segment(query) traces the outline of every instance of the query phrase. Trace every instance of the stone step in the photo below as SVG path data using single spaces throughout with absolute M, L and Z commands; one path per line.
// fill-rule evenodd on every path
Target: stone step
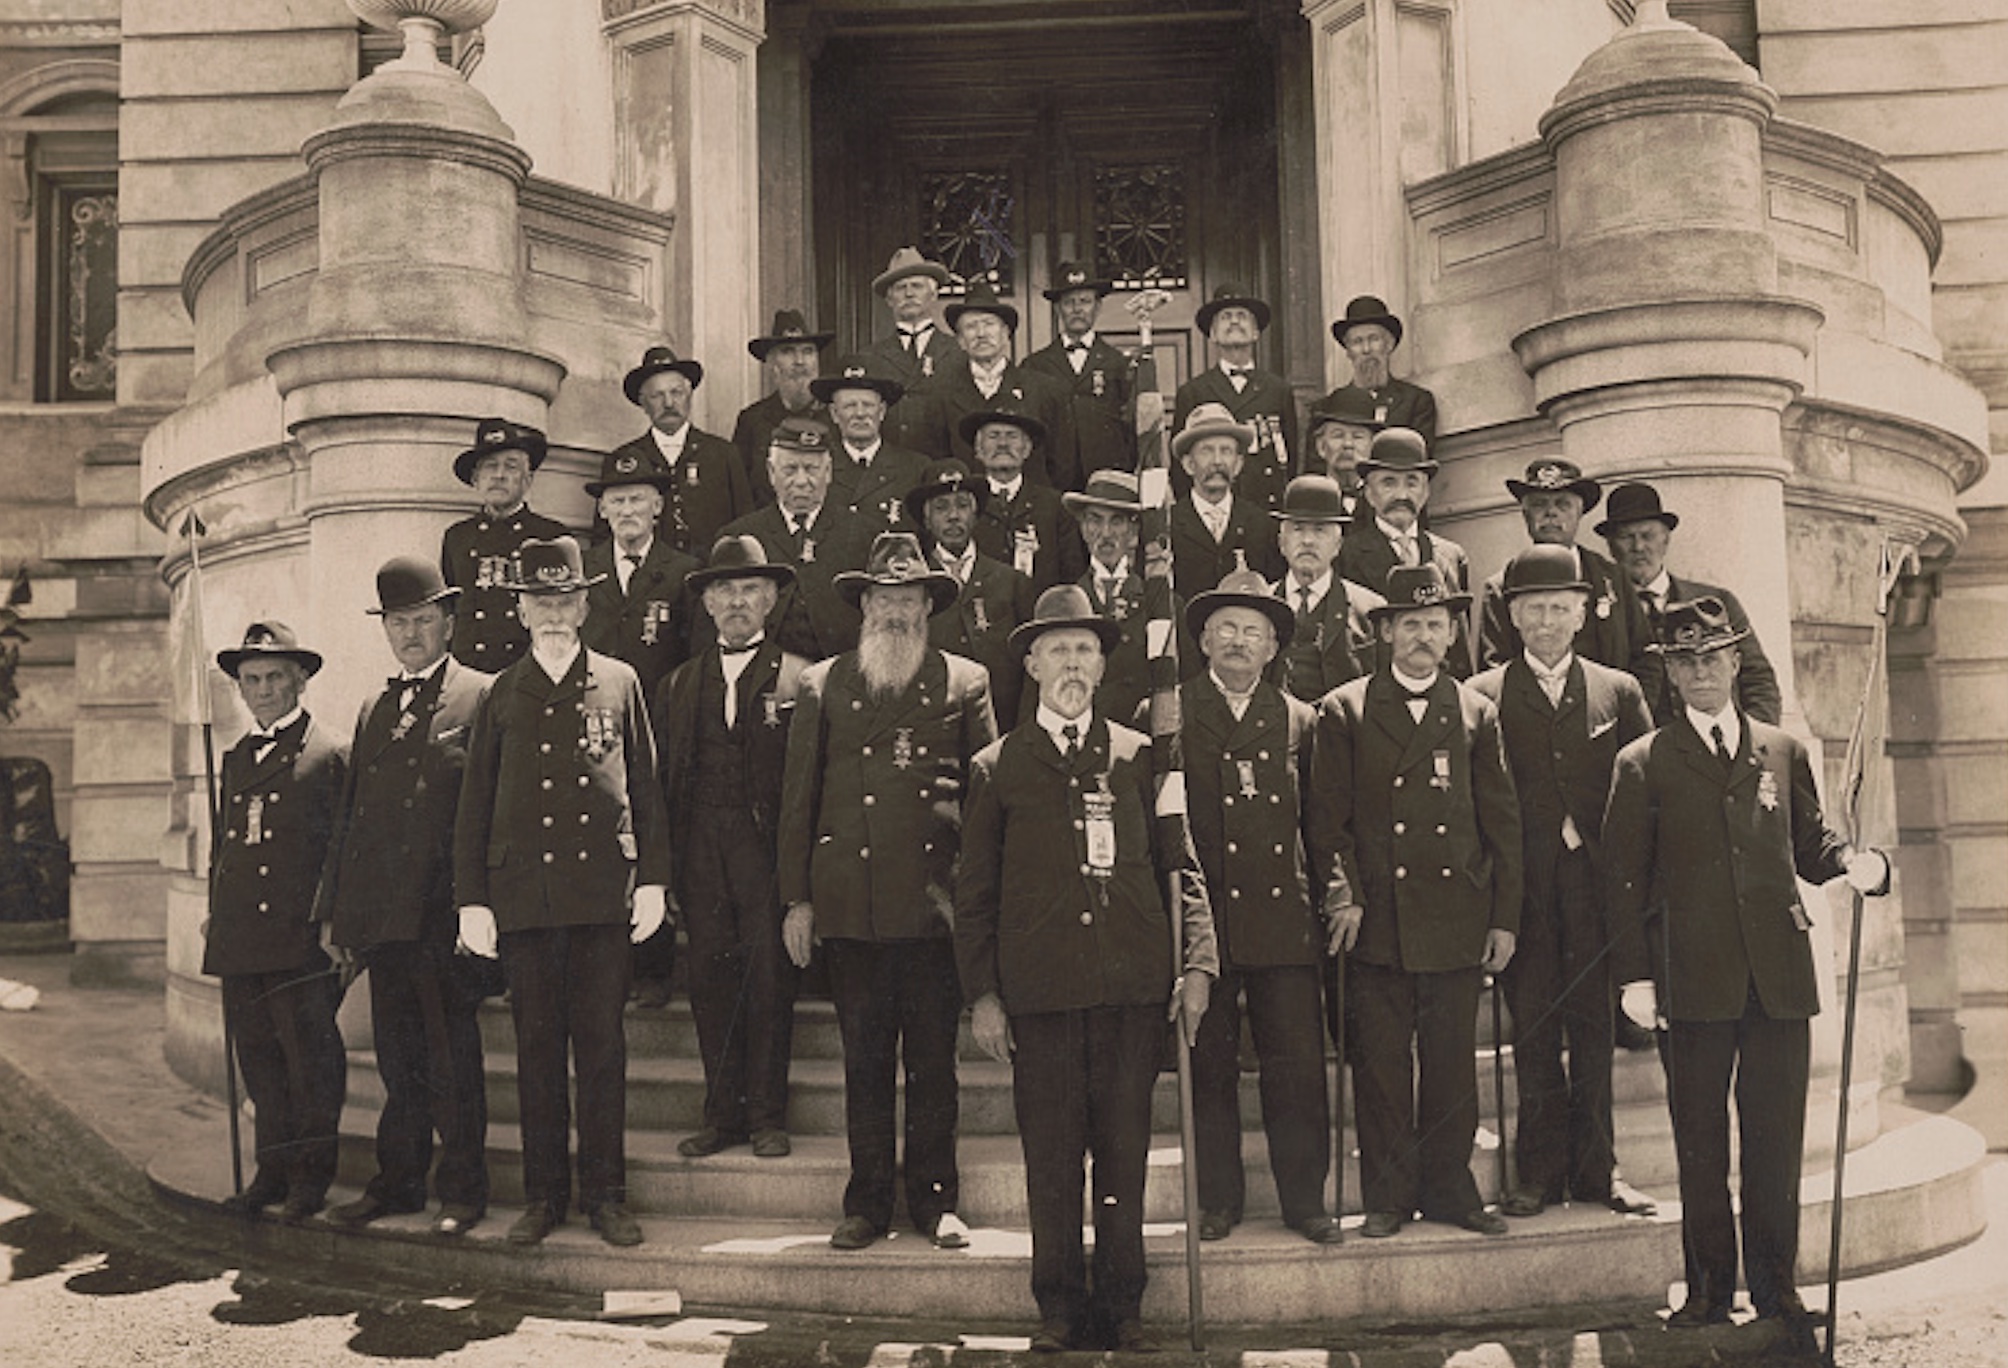
M 593 1296 L 609 1288 L 676 1289 L 690 1313 L 908 1316 L 1022 1333 L 1034 1314 L 1029 1293 L 1029 1238 L 1022 1227 L 980 1221 L 968 1251 L 938 1251 L 906 1232 L 854 1254 L 828 1248 L 829 1221 L 687 1218 L 640 1211 L 646 1243 L 627 1251 L 608 1248 L 576 1217 L 535 1250 L 510 1247 L 502 1238 L 516 1212 L 500 1204 L 471 1236 L 448 1242 L 427 1235 L 423 1216 L 398 1217 L 352 1234 L 315 1221 L 294 1227 L 269 1219 L 246 1223 L 221 1215 L 215 1204 L 229 1191 L 227 1149 L 220 1124 L 213 1144 L 162 1155 L 149 1171 L 161 1195 L 214 1224 L 218 1244 L 291 1260 L 303 1273 L 322 1263 L 366 1258 L 386 1271 L 432 1285 Z M 1225 1241 L 1202 1246 L 1201 1268 L 1209 1324 L 1245 1326 L 1300 1322 L 1380 1324 L 1662 1297 L 1681 1269 L 1678 1206 L 1669 1200 L 1656 1219 L 1623 1218 L 1576 1206 L 1514 1223 L 1507 1237 L 1486 1238 L 1438 1226 L 1412 1225 L 1394 1239 L 1315 1247 L 1273 1223 L 1253 1218 Z M 1885 1133 L 1850 1155 L 1842 1268 L 1852 1273 L 1912 1263 L 1977 1238 L 1984 1227 L 1984 1142 L 1970 1127 L 1887 1107 Z M 1185 1278 L 1181 1227 L 1154 1223 L 1146 1236 L 1151 1279 L 1143 1302 L 1146 1320 L 1168 1328 L 1185 1317 Z M 1810 1163 L 1802 1187 L 1800 1284 L 1811 1291 L 1825 1275 L 1831 1175 L 1824 1163 Z

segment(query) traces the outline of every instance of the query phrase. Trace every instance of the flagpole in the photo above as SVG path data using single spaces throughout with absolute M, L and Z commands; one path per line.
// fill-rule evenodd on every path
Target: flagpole
M 1857 708 L 1844 767 L 1842 807 L 1851 844 L 1860 847 L 1865 823 L 1861 795 L 1871 766 L 1880 764 L 1882 734 L 1887 718 L 1885 662 L 1890 601 L 1900 576 L 1917 565 L 1915 548 L 1900 547 L 1886 537 L 1881 548 L 1874 625 L 1868 675 Z M 1825 1315 L 1826 1329 L 1823 1363 L 1835 1367 L 1846 1164 L 1865 899 L 1860 890 L 1851 890 L 1851 915 L 1836 1118 Z
M 1171 558 L 1169 459 L 1163 400 L 1156 376 L 1151 313 L 1170 301 L 1170 294 L 1153 286 L 1138 292 L 1127 303 L 1140 324 L 1135 393 L 1140 499 L 1139 558 L 1145 568 L 1145 611 L 1151 689 L 1150 724 L 1156 785 L 1156 814 L 1168 849 L 1190 850 L 1184 795 L 1178 695 L 1179 672 Z M 1198 1225 L 1197 1156 L 1190 1046 L 1186 1037 L 1181 1007 L 1176 1039 L 1189 1343 L 1194 1352 L 1203 1349 L 1203 1304 Z M 1181 869 L 1166 871 L 1166 903 L 1174 969 L 1182 974 L 1185 961 Z

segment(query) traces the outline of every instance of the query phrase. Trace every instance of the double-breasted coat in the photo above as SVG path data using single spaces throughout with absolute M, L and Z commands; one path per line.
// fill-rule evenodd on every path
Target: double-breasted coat
M 684 448 L 674 467 L 667 470 L 671 478 L 657 526 L 657 533 L 669 546 L 704 560 L 727 524 L 753 511 L 756 505 L 738 450 L 724 439 L 692 427 L 687 427 Z M 633 456 L 647 468 L 663 471 L 667 463 L 652 432 L 645 433 L 615 449 L 613 457 Z
M 1260 368 L 1248 375 L 1240 391 L 1217 364 L 1207 368 L 1180 385 L 1174 397 L 1173 432 L 1182 431 L 1193 408 L 1213 402 L 1227 407 L 1237 423 L 1247 424 L 1258 418 L 1274 420 L 1283 448 L 1264 437 L 1248 455 L 1236 483 L 1236 495 L 1263 510 L 1278 508 L 1289 479 L 1307 466 L 1298 423 L 1295 395 L 1286 379 Z M 1173 487 L 1181 499 L 1188 493 L 1191 483 L 1182 466 L 1175 463 L 1172 470 Z
M 989 672 L 993 705 L 1000 724 L 1013 723 L 1018 717 L 1024 678 L 1022 660 L 1009 647 L 1009 632 L 1031 617 L 1036 595 L 1030 580 L 1005 564 L 977 552 L 955 604 L 930 617 L 929 640 L 937 649 L 976 661 Z
M 1217 541 L 1201 517 L 1189 495 L 1174 502 L 1170 518 L 1175 590 L 1188 600 L 1197 594 L 1217 588 L 1224 576 L 1237 567 L 1237 551 L 1247 568 L 1270 580 L 1283 573 L 1284 568 L 1269 508 L 1236 494 L 1231 500 L 1226 529 Z
M 684 590 L 684 577 L 701 566 L 698 557 L 676 550 L 657 534 L 641 563 L 633 569 L 624 593 L 615 566 L 617 547 L 611 539 L 589 546 L 583 554 L 584 573 L 589 579 L 598 574 L 606 577 L 587 591 L 589 613 L 579 635 L 584 646 L 627 662 L 640 677 L 645 693 L 652 697 L 663 679 L 689 654 L 691 604 Z
M 986 670 L 974 662 L 930 648 L 914 681 L 895 696 L 873 698 L 853 652 L 803 670 L 785 766 L 779 845 L 780 894 L 784 905 L 813 901 L 818 936 L 873 941 L 950 936 L 952 921 L 953 873 L 960 844 L 960 807 L 967 787 L 969 758 L 997 737 Z
M 875 532 L 908 528 L 904 504 L 905 497 L 923 480 L 930 460 L 917 451 L 882 443 L 867 466 L 861 466 L 841 442 L 834 450 L 830 497 Z
M 484 511 L 451 524 L 443 533 L 440 563 L 445 583 L 462 591 L 455 616 L 451 654 L 465 666 L 491 674 L 505 668 L 528 650 L 529 634 L 517 615 L 514 593 L 501 586 L 517 581 L 516 552 L 525 540 L 556 538 L 570 531 L 561 523 L 525 507 L 503 518 L 491 518 Z
M 767 562 L 791 564 L 796 572 L 795 581 L 781 589 L 766 629 L 777 635 L 783 648 L 813 660 L 827 659 L 856 645 L 861 614 L 837 594 L 832 580 L 839 573 L 863 568 L 878 529 L 827 496 L 804 537 L 798 542 L 778 504 L 770 504 L 727 526 L 722 535 L 752 535 L 761 543 Z M 698 632 L 698 643 L 710 645 L 708 618 Z
M 1071 419 L 1070 434 L 1074 449 L 1056 453 L 1055 466 L 1075 471 L 1080 482 L 1099 469 L 1134 470 L 1136 462 L 1135 418 L 1130 408 L 1134 374 L 1131 359 L 1098 334 L 1085 353 L 1082 368 L 1076 373 L 1062 339 L 1058 338 L 1026 357 L 1024 367 L 1051 377 L 1065 392 Z
M 455 833 L 454 861 L 457 904 L 491 907 L 500 932 L 627 922 L 629 892 L 636 884 L 670 885 L 672 869 L 666 817 L 655 765 L 655 745 L 639 678 L 625 662 L 581 647 L 562 681 L 553 682 L 535 658 L 527 656 L 498 677 L 475 715 Z

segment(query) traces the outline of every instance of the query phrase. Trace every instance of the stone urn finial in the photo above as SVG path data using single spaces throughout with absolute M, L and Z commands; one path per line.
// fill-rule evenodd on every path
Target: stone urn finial
M 436 47 L 442 36 L 478 28 L 492 16 L 500 0 L 346 0 L 349 7 L 360 19 L 379 29 L 402 32 L 405 44 L 403 55 L 386 66 L 409 71 L 443 72 L 447 69 L 438 61 Z
M 1685 27 L 1670 17 L 1668 0 L 1637 0 L 1632 27 L 1638 29 Z

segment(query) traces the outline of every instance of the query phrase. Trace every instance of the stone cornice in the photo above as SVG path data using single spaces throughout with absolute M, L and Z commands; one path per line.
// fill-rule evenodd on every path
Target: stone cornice
M 663 21 L 694 13 L 734 32 L 744 40 L 757 46 L 766 36 L 766 6 L 763 0 L 601 0 L 603 34 L 620 42 L 631 30 L 652 28 Z
M 225 209 L 216 228 L 200 242 L 183 267 L 181 282 L 181 298 L 191 317 L 195 315 L 197 297 L 211 273 L 236 256 L 243 241 L 265 225 L 306 209 L 318 208 L 318 185 L 313 176 L 303 174 L 270 186 Z
M 398 157 L 469 164 L 500 174 L 520 185 L 528 178 L 531 156 L 515 144 L 493 137 L 427 123 L 371 122 L 330 128 L 308 138 L 301 149 L 310 168 L 317 174 L 333 164 L 355 158 Z
M 611 227 L 659 242 L 667 242 L 674 228 L 676 217 L 673 212 L 655 210 L 547 179 L 530 177 L 521 191 L 519 202 L 526 211 L 538 212 L 593 226 Z
M 1541 137 L 1552 147 L 1585 130 L 1629 118 L 1700 113 L 1742 117 L 1762 128 L 1774 115 L 1779 102 L 1776 94 L 1762 84 L 1700 76 L 1676 76 L 1638 81 L 1615 88 L 1593 91 L 1566 104 L 1557 104 L 1542 115 L 1538 125 Z
M 1551 173 L 1553 169 L 1553 156 L 1547 144 L 1532 141 L 1407 186 L 1405 194 L 1411 215 L 1417 217 L 1443 210 L 1465 201 L 1482 197 L 1501 189 L 1531 181 Z

